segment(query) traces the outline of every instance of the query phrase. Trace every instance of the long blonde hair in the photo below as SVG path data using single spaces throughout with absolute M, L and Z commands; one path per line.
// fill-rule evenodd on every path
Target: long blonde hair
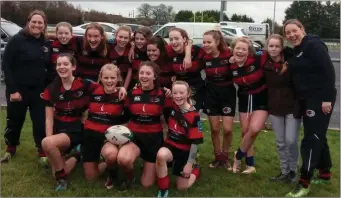
M 97 82 L 102 85 L 103 85 L 101 81 L 101 80 L 103 73 L 104 70 L 112 71 L 116 72 L 118 81 L 117 82 L 116 87 L 124 85 L 123 84 L 123 79 L 121 75 L 120 69 L 115 65 L 111 63 L 103 65 L 99 73 L 98 81 Z

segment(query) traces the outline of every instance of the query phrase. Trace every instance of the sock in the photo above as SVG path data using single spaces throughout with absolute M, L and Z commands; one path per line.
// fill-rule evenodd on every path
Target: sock
M 308 188 L 308 187 L 310 184 L 310 180 L 302 176 L 301 176 L 299 180 L 299 182 L 304 188 Z
M 245 160 L 247 166 L 254 166 L 254 156 L 248 156 L 250 157 L 246 157 Z
M 194 167 L 192 171 L 192 175 L 193 173 L 196 177 L 196 181 L 199 177 L 200 175 L 200 168 L 198 167 Z
M 157 184 L 160 190 L 168 190 L 169 184 L 169 177 L 168 175 L 162 178 L 157 178 Z
M 331 177 L 331 172 L 328 170 L 319 169 L 319 177 L 320 179 L 329 180 Z
M 228 161 L 229 157 L 229 153 L 225 151 L 222 151 L 222 155 L 221 153 L 222 157 L 223 162 L 224 161 Z
M 65 179 L 67 175 L 66 174 L 64 170 L 65 169 L 61 169 L 61 170 L 55 172 L 55 176 L 56 180 L 63 179 Z
M 222 159 L 222 151 L 219 151 L 214 153 L 215 155 L 215 160 L 221 161 Z
M 241 151 L 241 150 L 242 149 L 238 148 L 236 155 L 237 160 L 241 160 L 245 155 L 246 157 L 246 152 Z
M 46 157 L 46 155 L 42 148 L 38 148 L 38 153 L 39 157 Z
M 6 152 L 8 152 L 12 154 L 12 155 L 16 153 L 16 147 L 14 146 L 7 146 Z

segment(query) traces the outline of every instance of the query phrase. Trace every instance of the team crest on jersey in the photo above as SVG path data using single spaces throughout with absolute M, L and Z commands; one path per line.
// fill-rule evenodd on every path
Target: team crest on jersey
M 220 63 L 222 65 L 229 63 L 228 62 L 228 60 L 221 60 Z
M 141 97 L 139 96 L 135 96 L 134 99 L 134 101 L 141 101 Z
M 197 123 L 198 128 L 199 132 L 202 132 L 203 130 L 203 125 L 201 120 L 200 119 Z
M 83 95 L 83 91 L 77 91 L 75 95 L 77 97 L 81 97 Z
M 251 72 L 255 70 L 255 66 L 253 65 L 251 65 L 248 69 L 248 70 L 246 71 Z
M 315 112 L 314 111 L 309 109 L 309 110 L 306 111 L 306 115 L 309 117 L 314 117 L 315 116 Z
M 42 46 L 42 48 L 43 52 L 47 53 L 49 50 L 46 46 Z
M 151 97 L 150 101 L 153 103 L 158 103 L 160 100 L 160 98 L 156 97 Z
M 180 124 L 184 127 L 187 127 L 188 126 L 186 121 L 184 120 L 180 120 Z
M 64 97 L 62 93 L 59 97 L 59 100 L 64 100 Z
M 230 112 L 233 110 L 229 107 L 224 107 L 222 110 L 224 114 L 232 113 Z
M 233 71 L 232 74 L 233 72 L 233 76 L 238 76 L 238 71 Z
M 173 62 L 177 62 L 177 57 L 174 57 L 173 60 Z
M 96 101 L 101 101 L 102 100 L 102 96 L 95 96 L 94 99 Z
M 212 66 L 212 62 L 206 62 L 206 65 L 207 67 Z
M 59 49 L 57 48 L 53 48 L 53 52 L 59 52 Z

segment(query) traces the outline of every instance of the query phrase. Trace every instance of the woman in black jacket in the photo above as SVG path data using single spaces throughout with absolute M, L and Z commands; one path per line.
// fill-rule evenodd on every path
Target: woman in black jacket
M 15 35 L 11 39 L 8 43 L 5 50 L 3 60 L 3 64 L 5 76 L 7 108 L 7 122 L 4 136 L 7 147 L 5 155 L 1 158 L 1 162 L 8 162 L 16 152 L 16 148 L 19 144 L 20 135 L 25 119 L 27 108 L 29 108 L 33 126 L 33 134 L 35 143 L 39 153 L 40 161 L 47 166 L 47 159 L 41 148 L 41 142 L 45 135 L 45 107 L 40 94 L 43 92 L 46 85 L 49 74 L 52 70 L 52 65 L 50 62 L 51 51 L 49 41 L 46 39 L 47 33 L 46 29 L 47 21 L 45 13 L 39 10 L 35 10 L 29 14 L 25 28 L 20 31 Z
M 335 71 L 329 55 L 327 46 L 322 42 L 318 36 L 306 34 L 303 26 L 297 19 L 292 19 L 286 21 L 283 27 L 284 34 L 286 38 L 294 47 L 294 52 L 293 57 L 288 62 L 288 67 L 293 77 L 293 83 L 297 96 L 304 102 L 304 113 L 303 117 L 304 135 L 301 145 L 302 166 L 300 171 L 301 175 L 298 183 L 295 189 L 286 196 L 297 197 L 306 196 L 309 192 L 309 183 L 327 183 L 330 179 L 331 159 L 328 145 L 326 135 L 331 115 L 336 98 L 335 77 Z M 315 169 L 319 169 L 319 177 L 311 181 Z

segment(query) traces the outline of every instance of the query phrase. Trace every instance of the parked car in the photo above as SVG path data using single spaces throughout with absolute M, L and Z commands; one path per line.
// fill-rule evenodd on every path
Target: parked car
M 1 60 L 0 58 L 1 71 L 0 78 L 1 82 L 4 82 L 4 74 L 1 61 L 2 60 L 4 51 L 7 43 L 10 39 L 11 38 L 22 29 L 21 27 L 14 23 L 1 18 L 1 24 L 0 28 L 1 32 Z
M 120 23 L 118 23 L 119 26 L 123 26 L 123 25 L 131 27 L 133 33 L 134 32 L 136 31 L 138 27 L 142 26 L 143 25 L 134 24 Z
M 103 22 L 96 22 L 98 23 L 102 26 L 104 30 L 107 35 L 107 37 L 109 40 L 113 40 L 115 36 L 116 30 L 117 30 L 119 26 L 115 24 L 111 23 Z M 90 23 L 86 23 L 81 25 L 73 27 L 73 33 L 76 35 L 84 35 L 87 27 Z

